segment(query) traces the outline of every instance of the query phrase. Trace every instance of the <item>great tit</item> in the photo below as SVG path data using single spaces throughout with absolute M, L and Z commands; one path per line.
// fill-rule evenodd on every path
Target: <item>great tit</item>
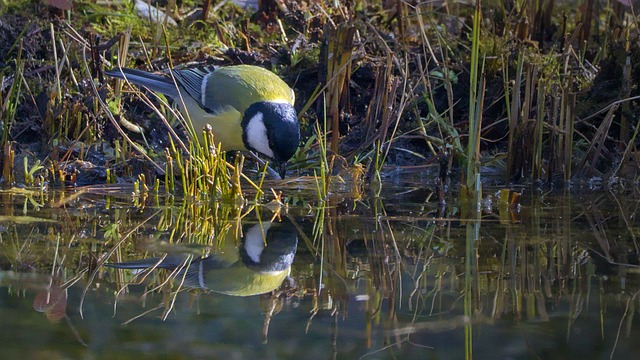
M 215 140 L 221 143 L 223 150 L 248 150 L 258 152 L 275 162 L 282 178 L 286 172 L 286 163 L 295 153 L 300 141 L 300 129 L 296 111 L 293 106 L 295 101 L 295 95 L 292 89 L 275 74 L 263 68 L 250 65 L 238 65 L 218 68 L 210 67 L 182 69 L 173 71 L 178 88 L 171 78 L 134 69 L 115 69 L 104 73 L 110 76 L 125 79 L 131 83 L 145 87 L 152 91 L 164 94 L 178 103 L 182 112 L 187 112 L 195 129 L 200 135 L 207 124 L 211 126 Z M 182 107 L 181 95 L 186 109 Z
M 194 258 L 190 255 L 180 254 L 169 254 L 163 258 L 152 258 L 128 262 L 105 264 L 110 267 L 122 269 L 142 270 L 156 267 L 172 271 L 179 268 L 174 277 L 179 280 L 184 279 L 183 286 L 201 289 L 234 296 L 246 296 L 262 294 L 273 290 L 280 286 L 289 273 L 297 247 L 298 240 L 296 228 L 290 223 L 277 223 L 263 222 L 252 226 L 245 230 L 239 248 L 235 249 L 234 239 L 225 239 L 225 248 L 220 253 L 202 257 Z

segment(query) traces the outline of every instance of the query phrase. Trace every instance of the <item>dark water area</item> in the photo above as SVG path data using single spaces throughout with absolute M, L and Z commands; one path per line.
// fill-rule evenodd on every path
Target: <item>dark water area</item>
M 522 194 L 509 203 L 498 199 L 499 188 L 486 188 L 479 211 L 466 210 L 456 194 L 448 194 L 446 205 L 439 205 L 437 190 L 424 187 L 422 178 L 410 181 L 384 185 L 379 197 L 352 191 L 336 192 L 321 206 L 311 193 L 288 191 L 289 206 L 211 203 L 197 204 L 160 196 L 134 197 L 125 191 L 87 190 L 43 193 L 13 190 L 0 193 L 0 338 L 1 358 L 123 358 L 328 359 L 458 359 L 474 357 L 478 359 L 640 359 L 638 312 L 639 299 L 638 194 L 635 190 L 545 193 L 521 187 L 502 192 L 501 197 Z

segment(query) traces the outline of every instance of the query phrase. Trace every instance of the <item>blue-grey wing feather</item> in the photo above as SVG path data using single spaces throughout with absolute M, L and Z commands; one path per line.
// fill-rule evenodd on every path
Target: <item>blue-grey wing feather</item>
M 178 82 L 190 96 L 194 98 L 202 108 L 211 112 L 210 106 L 207 106 L 203 98 L 203 83 L 206 79 L 215 69 L 212 67 L 204 67 L 202 68 L 194 68 L 178 70 L 174 71 L 174 74 Z

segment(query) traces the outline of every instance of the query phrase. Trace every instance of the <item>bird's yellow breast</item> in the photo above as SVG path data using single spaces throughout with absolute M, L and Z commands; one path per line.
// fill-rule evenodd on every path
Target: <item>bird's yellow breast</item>
M 210 124 L 214 137 L 214 141 L 221 144 L 223 151 L 236 150 L 247 150 L 242 139 L 242 129 L 241 124 L 243 115 L 239 111 L 232 107 L 228 106 L 218 111 L 214 114 L 208 113 L 192 100 L 193 104 L 185 104 L 189 111 L 189 116 L 192 122 L 194 129 L 199 136 L 201 143 L 203 140 L 204 128 Z

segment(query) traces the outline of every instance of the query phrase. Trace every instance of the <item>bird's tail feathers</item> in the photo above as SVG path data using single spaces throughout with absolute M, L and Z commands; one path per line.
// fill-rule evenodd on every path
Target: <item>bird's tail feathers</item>
M 121 269 L 144 269 L 155 266 L 160 260 L 159 258 L 154 258 L 152 259 L 144 259 L 135 261 L 115 263 L 105 263 L 105 266 Z M 162 265 L 162 262 L 158 266 Z
M 105 265 L 109 267 L 123 269 L 144 269 L 154 267 L 166 269 L 174 269 L 178 267 L 183 266 L 188 257 L 181 255 L 168 255 L 163 258 L 165 259 L 157 258 L 151 258 L 138 260 L 134 261 L 114 263 L 106 263 Z
M 116 68 L 105 72 L 106 75 L 122 79 L 126 79 L 133 84 L 145 87 L 152 91 L 164 94 L 173 98 L 179 98 L 179 93 L 174 83 L 170 78 L 135 69 L 124 68 L 120 69 Z

